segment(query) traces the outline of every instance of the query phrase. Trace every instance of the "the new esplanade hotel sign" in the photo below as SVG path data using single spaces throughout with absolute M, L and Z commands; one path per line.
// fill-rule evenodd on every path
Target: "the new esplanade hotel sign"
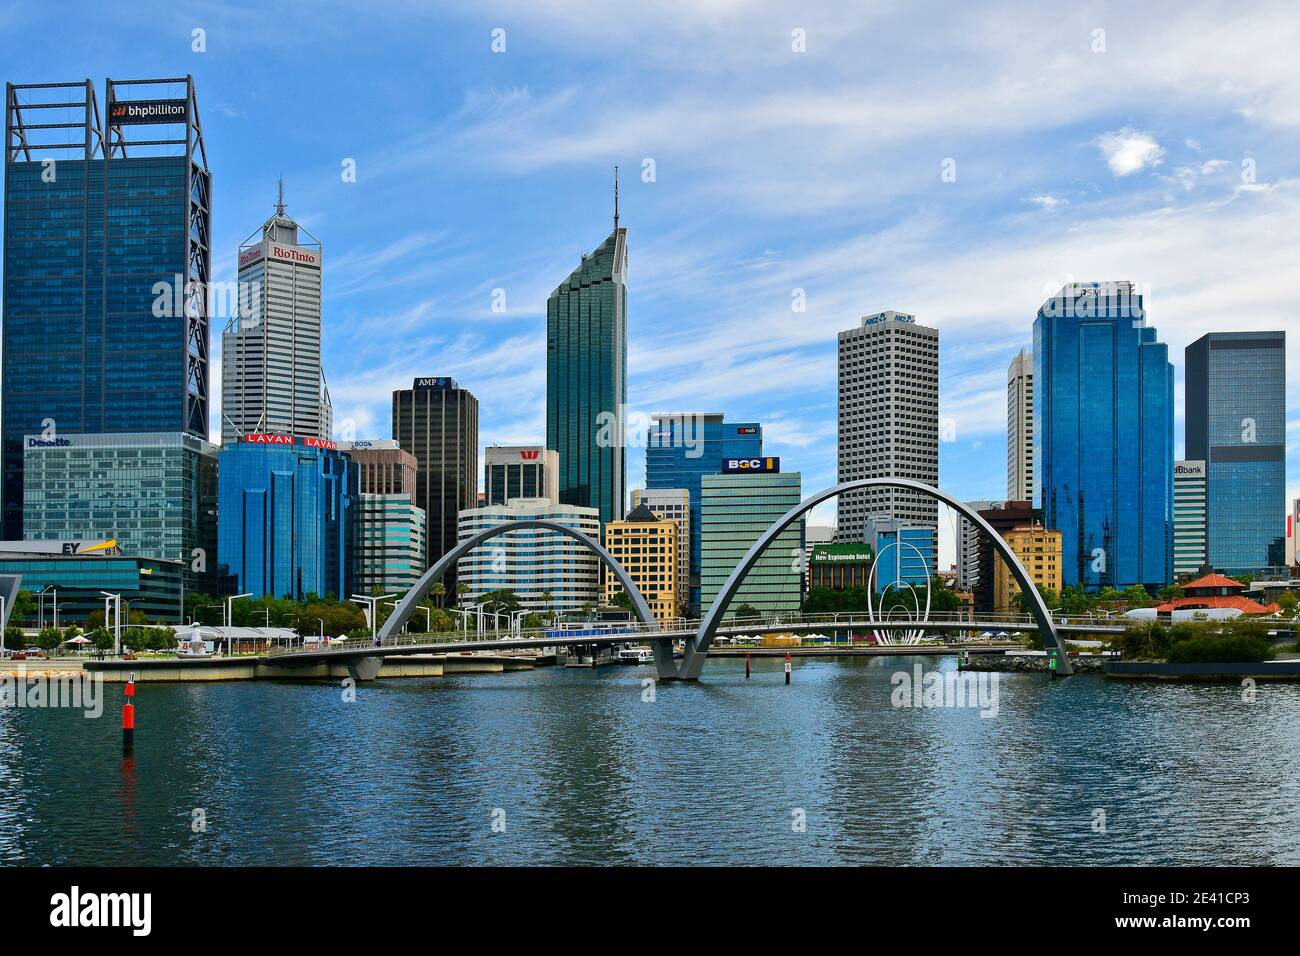
M 188 101 L 184 99 L 153 99 L 151 100 L 114 100 L 109 107 L 109 120 L 112 125 L 175 123 L 188 122 Z
M 338 450 L 338 445 L 335 441 L 309 436 L 300 436 L 266 433 L 249 433 L 244 435 L 242 440 L 246 443 L 253 444 L 288 446 L 300 445 L 304 447 L 316 448 L 328 450 Z

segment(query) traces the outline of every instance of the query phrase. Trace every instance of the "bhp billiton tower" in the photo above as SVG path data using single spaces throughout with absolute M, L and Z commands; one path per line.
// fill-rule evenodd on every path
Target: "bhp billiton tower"
M 550 295 L 547 305 L 547 448 L 559 452 L 559 496 L 562 503 L 599 509 L 602 524 L 623 517 L 625 501 L 625 451 L 623 409 L 626 403 L 627 328 L 626 323 L 626 229 L 619 227 L 616 204 L 613 233 L 590 255 L 584 255 L 579 266 Z
M 58 441 L 59 434 L 177 432 L 207 439 L 209 410 L 207 285 L 210 273 L 210 178 L 192 77 L 156 80 L 107 81 L 103 114 L 90 79 L 67 84 L 6 85 L 3 385 L 0 439 L 3 443 L 3 535 L 11 541 L 23 538 L 23 440 Z

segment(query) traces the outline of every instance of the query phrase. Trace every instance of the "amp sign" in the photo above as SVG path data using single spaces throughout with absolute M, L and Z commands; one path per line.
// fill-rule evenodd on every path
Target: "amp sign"
M 722 466 L 721 470 L 723 474 L 747 473 L 751 472 L 768 473 L 780 473 L 780 457 L 761 457 L 759 458 L 727 458 L 722 460 Z

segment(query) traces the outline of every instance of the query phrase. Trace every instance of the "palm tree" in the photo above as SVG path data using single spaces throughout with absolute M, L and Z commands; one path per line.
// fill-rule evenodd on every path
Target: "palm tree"
M 430 590 L 434 596 L 436 605 L 440 607 L 443 603 L 443 599 L 445 598 L 447 591 L 445 584 L 441 581 L 437 581 L 432 586 Z
M 455 588 L 457 599 L 457 604 L 459 605 L 464 596 L 469 592 L 470 588 L 465 582 L 458 582 Z
M 544 620 L 550 616 L 549 607 L 553 595 L 549 589 L 545 589 L 541 594 L 541 598 L 544 606 L 543 617 Z

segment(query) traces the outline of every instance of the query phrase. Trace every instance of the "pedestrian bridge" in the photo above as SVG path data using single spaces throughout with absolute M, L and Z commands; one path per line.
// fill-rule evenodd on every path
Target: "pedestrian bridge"
M 1013 549 L 979 514 L 963 502 L 931 486 L 915 480 L 889 477 L 847 481 L 809 496 L 771 525 L 754 543 L 715 596 L 704 619 L 658 624 L 632 577 L 599 542 L 569 526 L 542 519 L 510 521 L 463 539 L 429 568 L 398 603 L 371 646 L 289 651 L 275 656 L 277 663 L 291 664 L 299 660 L 319 661 L 323 654 L 344 659 L 359 677 L 377 674 L 383 658 L 398 653 L 435 653 L 479 649 L 499 652 L 512 648 L 593 645 L 643 640 L 651 643 L 660 680 L 698 680 L 711 643 L 719 634 L 766 633 L 835 625 L 841 630 L 870 629 L 881 643 L 888 643 L 894 633 L 910 641 L 932 632 L 1036 631 L 1042 635 L 1044 647 L 1057 653 L 1059 674 L 1068 675 L 1072 672 L 1062 635 L 1075 627 L 1056 621 Z M 866 620 L 814 621 L 802 617 L 751 623 L 726 617 L 748 572 L 778 536 L 817 505 L 845 493 L 873 488 L 890 488 L 917 491 L 951 507 L 988 538 L 1027 600 L 1029 621 L 974 621 L 936 620 L 917 606 L 917 621 L 882 621 L 869 614 Z M 616 635 L 558 639 L 554 634 L 533 633 L 504 636 L 492 631 L 487 639 L 472 642 L 437 639 L 409 640 L 402 634 L 430 590 L 462 556 L 499 535 L 526 528 L 543 528 L 575 539 L 598 557 L 631 599 L 632 611 L 640 623 Z M 684 642 L 680 665 L 672 647 L 675 641 Z
M 628 622 L 593 624 L 572 633 L 554 629 L 488 630 L 478 634 L 462 632 L 404 633 L 369 641 L 363 639 L 272 649 L 266 658 L 278 665 L 309 664 L 329 661 L 348 664 L 360 680 L 372 678 L 384 658 L 403 655 L 485 653 L 649 643 L 673 659 L 674 645 L 683 645 L 697 634 L 702 621 L 684 619 L 663 624 Z M 848 647 L 888 647 L 898 653 L 941 644 L 970 648 L 1018 642 L 1019 635 L 1039 631 L 1038 623 L 1029 614 L 982 616 L 933 614 L 925 621 L 882 621 L 861 613 L 771 615 L 758 618 L 734 619 L 717 629 L 715 636 L 729 638 L 778 634 L 824 634 L 830 643 Z M 1056 625 L 1058 631 L 1081 638 L 1103 638 L 1121 633 L 1125 628 L 1112 620 L 1066 619 Z M 851 641 L 853 635 L 871 634 L 875 642 Z

